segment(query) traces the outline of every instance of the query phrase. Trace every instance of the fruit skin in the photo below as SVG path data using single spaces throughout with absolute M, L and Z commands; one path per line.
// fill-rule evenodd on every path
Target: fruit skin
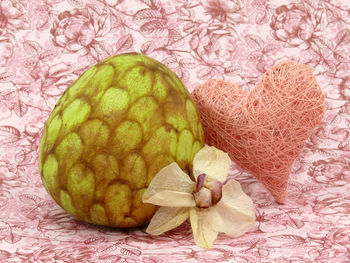
M 39 151 L 39 168 L 43 184 L 48 192 L 61 207 L 78 218 L 91 223 L 115 227 L 135 227 L 147 224 L 155 212 L 157 207 L 142 202 L 142 195 L 152 179 L 160 169 L 174 161 L 187 173 L 191 174 L 193 157 L 204 145 L 203 131 L 197 110 L 190 94 L 176 75 L 164 65 L 154 59 L 138 53 L 124 53 L 104 60 L 90 68 L 69 87 L 57 103 L 45 125 Z

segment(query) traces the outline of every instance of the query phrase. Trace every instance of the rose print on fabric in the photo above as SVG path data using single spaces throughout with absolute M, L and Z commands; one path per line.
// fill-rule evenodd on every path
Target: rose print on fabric
M 322 31 L 322 26 L 317 23 L 313 23 L 311 14 L 310 14 L 308 8 L 307 10 L 306 4 L 298 3 L 299 4 L 283 5 L 276 9 L 276 13 L 273 17 L 270 25 L 273 30 L 274 37 L 280 40 L 286 42 L 292 46 L 299 46 L 303 44 L 310 44 L 309 42 L 313 40 L 314 34 L 317 29 L 318 25 Z
M 62 48 L 69 53 L 76 53 L 82 56 L 88 55 L 96 61 L 111 55 L 115 53 L 124 51 L 130 48 L 133 43 L 133 36 L 125 31 L 123 31 L 126 26 L 118 14 L 108 11 L 111 7 L 106 6 L 103 10 L 96 5 L 89 4 L 84 8 L 76 8 L 70 11 L 66 11 L 59 14 L 53 24 L 50 30 L 52 37 L 53 44 L 57 47 Z M 125 33 L 122 36 L 118 35 L 118 39 L 114 45 L 110 44 L 111 39 L 108 39 L 108 34 L 114 34 L 117 33 Z M 115 35 L 113 40 L 115 41 Z
M 242 0 L 235 1 L 211 0 L 204 2 L 203 6 L 205 10 L 205 12 L 211 16 L 213 20 L 217 20 L 221 22 L 225 22 L 231 24 L 237 24 L 247 22 L 247 16 L 244 12 L 244 8 L 245 6 Z
M 203 60 L 210 65 L 214 65 L 219 64 L 223 62 L 223 66 L 228 64 L 233 56 L 237 48 L 237 36 L 233 33 L 226 29 L 220 26 L 214 26 L 210 28 L 203 25 L 201 26 L 199 25 L 198 31 L 195 33 L 190 41 L 190 44 L 195 56 Z
M 330 185 L 339 186 L 349 184 L 350 180 L 350 168 L 348 164 L 348 160 L 344 159 L 330 159 L 326 161 L 325 160 L 321 160 L 314 162 L 312 167 L 310 167 L 308 174 L 318 183 Z
M 23 29 L 26 25 L 25 9 L 21 2 L 20 1 L 12 0 L 5 0 L 0 2 L 0 27 L 2 30 L 5 29 L 12 31 L 17 31 L 15 30 Z
M 89 47 L 90 47 L 100 28 L 97 22 L 93 20 L 89 14 L 86 9 L 76 9 L 72 11 L 66 11 L 62 13 L 58 16 L 58 21 L 55 21 L 50 31 L 53 36 L 53 40 L 55 45 L 66 49 L 71 52 L 76 52 L 81 51 L 83 55 L 89 52 Z

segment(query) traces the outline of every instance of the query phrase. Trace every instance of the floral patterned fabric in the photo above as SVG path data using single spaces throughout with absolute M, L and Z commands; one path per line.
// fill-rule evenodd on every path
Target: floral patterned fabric
M 307 0 L 303 1 L 227 0 L 127 0 L 1 0 L 0 5 L 0 262 L 217 262 L 350 262 L 350 37 L 350 1 Z M 189 222 L 176 229 L 157 237 L 146 234 L 143 229 L 113 229 L 100 227 L 81 222 L 63 211 L 50 197 L 42 186 L 37 163 L 37 156 L 41 133 L 45 122 L 58 99 L 64 91 L 84 70 L 107 56 L 128 51 L 141 52 L 161 61 L 178 74 L 189 90 L 211 78 L 219 78 L 231 81 L 246 89 L 254 87 L 264 72 L 278 61 L 292 59 L 310 66 L 326 95 L 327 109 L 322 123 L 309 140 L 301 155 L 294 164 L 289 182 L 287 203 L 279 206 L 255 178 L 233 165 L 229 174 L 242 184 L 244 190 L 253 200 L 257 208 L 257 222 L 251 232 L 234 239 L 221 234 L 211 251 L 195 247 Z

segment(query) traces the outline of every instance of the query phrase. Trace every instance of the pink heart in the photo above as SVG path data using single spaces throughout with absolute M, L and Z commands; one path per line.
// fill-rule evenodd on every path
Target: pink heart
M 285 61 L 277 64 L 269 71 L 264 74 L 263 79 L 252 91 L 246 91 L 233 84 L 220 80 L 210 80 L 195 89 L 192 94 L 200 114 L 205 134 L 206 143 L 227 152 L 233 161 L 237 163 L 241 168 L 250 172 L 267 188 L 278 203 L 285 203 L 287 187 L 291 168 L 296 158 L 300 153 L 314 129 L 321 121 L 325 108 L 324 95 L 309 67 L 292 61 Z

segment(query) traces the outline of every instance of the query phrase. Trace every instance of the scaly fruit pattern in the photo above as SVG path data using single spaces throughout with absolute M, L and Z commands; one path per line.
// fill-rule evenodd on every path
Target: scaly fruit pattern
M 106 59 L 90 68 L 70 86 L 59 100 L 46 123 L 41 140 L 39 156 L 39 165 L 42 181 L 48 192 L 61 207 L 75 216 L 85 221 L 96 224 L 117 227 L 134 227 L 148 224 L 157 207 L 142 202 L 143 193 L 159 170 L 175 160 L 185 172 L 191 174 L 193 156 L 203 147 L 204 141 L 202 128 L 197 110 L 190 94 L 176 75 L 164 65 L 154 59 L 138 53 L 126 53 Z

